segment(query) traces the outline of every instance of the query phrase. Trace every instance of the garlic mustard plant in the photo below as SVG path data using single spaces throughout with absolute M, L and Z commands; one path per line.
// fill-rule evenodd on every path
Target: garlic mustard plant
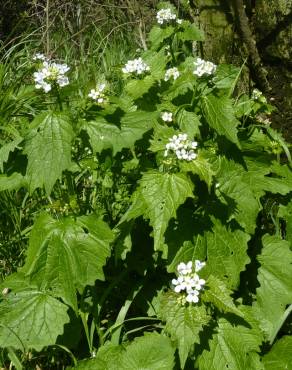
M 47 61 L 50 59 L 47 57 L 42 53 L 36 53 L 33 58 L 33 61 Z
M 161 115 L 162 120 L 165 122 L 172 122 L 173 118 L 172 116 L 174 115 L 170 112 L 163 112 Z
M 162 9 L 158 11 L 156 16 L 158 24 L 164 25 L 162 24 L 167 23 L 168 23 L 171 21 L 175 20 L 177 17 L 175 13 L 174 14 L 170 8 L 165 8 L 167 9 Z
M 177 266 L 178 278 L 172 280 L 173 290 L 177 293 L 183 292 L 183 299 L 179 301 L 184 304 L 184 300 L 189 303 L 197 303 L 199 300 L 199 296 L 200 292 L 205 284 L 205 280 L 199 277 L 198 272 L 205 266 L 205 262 L 202 262 L 196 259 L 194 265 L 192 261 L 187 262 L 186 264 L 182 262 Z
M 253 89 L 252 94 L 252 96 L 251 96 L 253 100 L 257 100 L 262 96 L 262 92 L 261 91 L 257 89 Z
M 178 134 L 180 135 L 175 135 L 171 138 L 169 139 L 169 143 L 166 144 L 165 148 L 164 156 L 167 157 L 171 152 L 175 154 L 177 158 L 177 159 L 182 160 L 192 161 L 192 160 L 196 159 L 197 155 L 195 152 L 196 148 L 197 150 L 198 143 L 195 141 L 190 141 L 188 138 L 187 134 Z
M 210 61 L 206 61 L 200 58 L 196 58 L 198 59 L 194 62 L 195 68 L 193 72 L 196 76 L 201 77 L 205 75 L 211 75 L 215 73 L 216 71 L 217 66 L 211 62 Z
M 253 100 L 258 101 L 262 103 L 267 103 L 267 99 L 266 98 L 261 91 L 257 89 L 253 89 L 251 97 Z
M 45 60 L 42 64 L 39 70 L 33 74 L 36 89 L 43 89 L 47 94 L 51 89 L 54 84 L 60 87 L 63 87 L 69 84 L 69 79 L 65 74 L 71 69 L 65 64 L 61 64 L 57 63 L 47 60 Z
M 104 83 L 97 85 L 96 89 L 91 89 L 89 95 L 88 93 L 88 97 L 95 101 L 96 103 L 101 104 L 105 103 L 106 99 L 105 96 L 104 91 L 106 87 L 106 84 Z
M 134 74 L 141 75 L 146 72 L 150 71 L 150 67 L 143 61 L 141 57 L 138 58 L 133 60 L 129 60 L 126 64 L 125 67 L 122 68 L 122 72 L 125 74 Z
M 164 80 L 165 81 L 167 81 L 171 79 L 172 77 L 174 81 L 175 80 L 180 76 L 180 74 L 177 68 L 176 67 L 172 67 L 174 68 L 167 69 L 165 73 Z

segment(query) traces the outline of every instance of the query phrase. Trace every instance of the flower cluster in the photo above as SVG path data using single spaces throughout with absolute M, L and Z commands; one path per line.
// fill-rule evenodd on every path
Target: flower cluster
M 171 79 L 172 77 L 175 81 L 180 75 L 180 74 L 177 68 L 176 67 L 172 67 L 174 68 L 167 69 L 165 73 L 164 81 L 167 81 Z
M 158 11 L 156 16 L 157 20 L 158 23 L 162 25 L 162 24 L 167 23 L 173 20 L 176 20 L 176 14 L 172 12 L 170 8 L 165 8 L 167 9 L 162 9 Z
M 95 101 L 96 103 L 101 104 L 105 102 L 105 96 L 104 91 L 106 87 L 106 85 L 107 84 L 103 83 L 96 86 L 98 87 L 95 89 L 91 89 L 89 95 L 88 93 L 88 97 L 89 97 Z
M 133 60 L 129 60 L 126 64 L 124 68 L 122 68 L 122 72 L 126 74 L 133 73 L 140 75 L 144 73 L 144 72 L 148 72 L 150 69 L 150 67 L 143 61 L 141 57 L 138 58 Z
M 211 62 L 210 61 L 206 61 L 200 58 L 196 58 L 198 59 L 194 62 L 195 68 L 196 69 L 192 72 L 199 77 L 200 77 L 204 75 L 211 75 L 215 73 L 217 66 Z
M 165 157 L 168 156 L 169 152 L 170 151 L 174 152 L 176 156 L 179 160 L 185 160 L 190 161 L 194 160 L 197 156 L 197 155 L 194 151 L 197 147 L 198 143 L 196 141 L 192 141 L 188 140 L 188 138 L 187 134 L 180 134 L 178 135 L 174 135 L 173 137 L 169 139 L 169 143 L 166 144 L 164 155 Z
M 43 89 L 47 93 L 52 89 L 52 85 L 56 83 L 59 87 L 63 87 L 69 84 L 69 79 L 65 74 L 71 69 L 65 64 L 60 64 L 53 62 L 48 59 L 42 54 L 36 54 L 34 58 L 37 58 L 34 60 L 39 60 L 43 61 L 43 62 L 39 70 L 33 74 L 35 83 L 36 83 L 35 87 L 38 89 Z
M 163 112 L 161 115 L 162 120 L 165 122 L 172 122 L 173 116 L 172 118 L 172 113 L 170 112 Z
M 173 289 L 177 293 L 184 292 L 184 297 L 186 302 L 193 303 L 197 303 L 199 300 L 199 294 L 205 284 L 205 280 L 200 278 L 197 273 L 205 266 L 205 262 L 202 262 L 196 259 L 194 265 L 192 261 L 190 261 L 186 264 L 182 262 L 177 266 L 178 278 L 172 280 Z
M 33 61 L 47 61 L 50 59 L 48 58 L 44 55 L 45 54 L 40 53 L 36 53 L 33 58 Z
M 257 89 L 253 89 L 252 94 L 252 98 L 253 100 L 257 100 L 262 96 L 262 92 L 261 91 Z
M 256 100 L 263 103 L 266 103 L 267 101 L 265 97 L 261 91 L 257 89 L 253 89 L 251 98 L 254 100 Z

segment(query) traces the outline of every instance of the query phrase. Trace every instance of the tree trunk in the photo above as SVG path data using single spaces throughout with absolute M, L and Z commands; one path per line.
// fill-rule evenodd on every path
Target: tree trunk
M 291 52 L 292 48 L 292 0 L 253 0 L 245 1 L 245 6 L 242 0 L 192 0 L 191 5 L 191 16 L 205 33 L 205 42 L 197 48 L 202 57 L 216 63 L 230 63 L 241 65 L 247 60 L 239 88 L 245 90 L 251 85 L 265 92 L 267 97 L 272 98 L 272 103 L 279 109 L 272 117 L 275 126 L 282 131 L 284 135 L 292 142 L 292 86 L 291 82 L 292 72 Z

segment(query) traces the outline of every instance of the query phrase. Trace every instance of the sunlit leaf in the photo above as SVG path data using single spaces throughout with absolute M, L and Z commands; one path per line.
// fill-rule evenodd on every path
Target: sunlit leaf
M 25 148 L 24 153 L 26 153 L 28 158 L 27 173 L 27 177 L 31 193 L 35 189 L 43 186 L 49 195 L 57 179 L 60 179 L 63 171 L 69 168 L 71 164 L 71 153 L 72 141 L 75 135 L 69 119 L 67 115 L 50 112 L 42 114 L 36 118 L 32 128 L 25 140 Z

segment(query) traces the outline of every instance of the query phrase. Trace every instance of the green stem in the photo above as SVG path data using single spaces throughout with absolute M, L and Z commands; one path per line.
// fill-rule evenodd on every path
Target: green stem
M 57 95 L 57 101 L 61 112 L 62 110 L 63 112 L 62 98 L 61 100 L 60 92 L 58 87 L 56 87 Z
M 88 345 L 88 347 L 91 354 L 93 349 L 92 345 L 91 336 L 89 332 L 88 325 L 88 313 L 87 313 L 80 311 L 79 310 L 79 315 L 81 319 L 83 326 L 87 341 Z

